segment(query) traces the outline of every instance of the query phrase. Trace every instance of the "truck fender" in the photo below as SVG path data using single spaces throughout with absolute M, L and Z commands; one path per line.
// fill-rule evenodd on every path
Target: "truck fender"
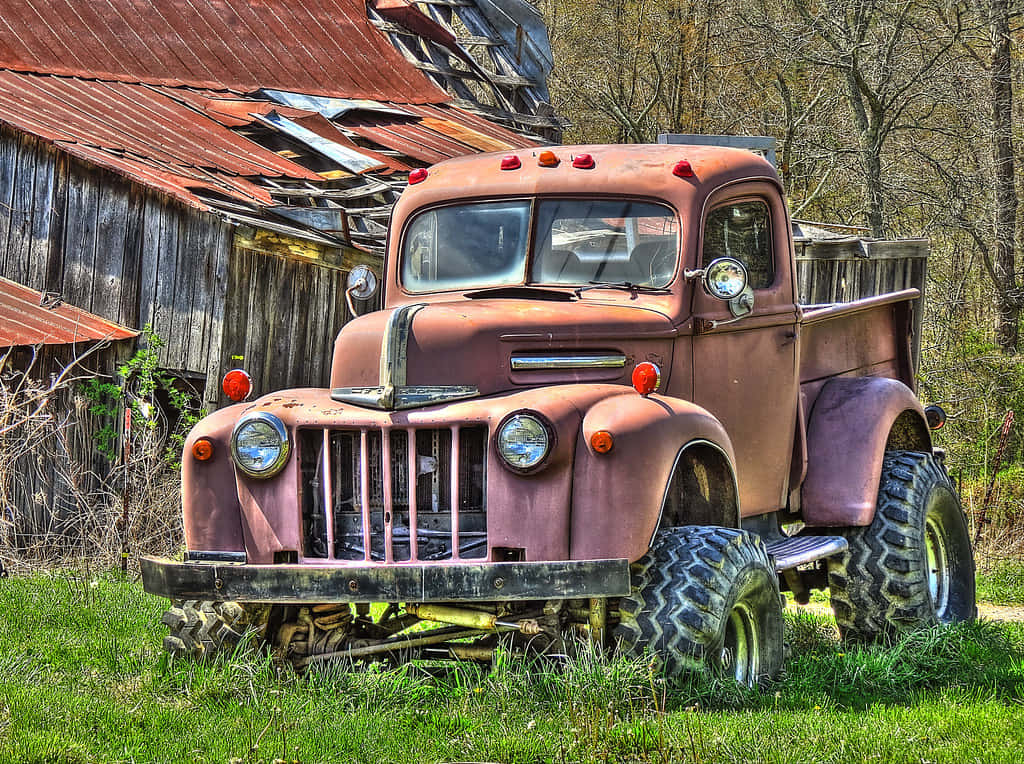
M 931 452 L 931 439 L 922 406 L 911 389 L 898 380 L 878 377 L 835 378 L 824 385 L 811 410 L 808 425 L 808 467 L 801 493 L 802 520 L 809 526 L 865 526 L 871 524 L 874 514 L 885 450 L 900 449 Z
M 573 478 L 570 553 L 571 559 L 597 559 L 626 557 L 633 562 L 646 553 L 666 507 L 670 487 L 679 481 L 672 478 L 677 465 L 684 465 L 683 454 L 696 454 L 702 449 L 726 469 L 709 470 L 713 481 L 724 472 L 732 506 L 717 508 L 713 524 L 737 525 L 738 519 L 733 465 L 734 459 L 732 445 L 721 423 L 709 412 L 693 403 L 665 396 L 621 395 L 598 402 L 585 413 L 576 450 Z M 591 445 L 591 436 L 600 429 L 609 432 L 613 439 L 612 451 L 603 454 L 595 452 Z M 705 522 L 707 518 L 695 518 L 696 522 Z
M 218 551 L 245 551 L 241 519 L 241 509 L 236 488 L 235 473 L 230 450 L 230 436 L 236 421 L 249 404 L 236 404 L 218 410 L 200 421 L 186 437 L 182 459 L 182 507 L 186 546 L 187 550 Z M 200 437 L 209 439 L 213 446 L 213 455 L 208 461 L 198 461 L 192 454 L 192 446 Z

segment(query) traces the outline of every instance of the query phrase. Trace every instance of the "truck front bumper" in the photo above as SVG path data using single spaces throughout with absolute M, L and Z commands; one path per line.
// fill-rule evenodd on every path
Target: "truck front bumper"
M 147 592 L 168 598 L 286 604 L 306 604 L 340 602 L 438 602 L 565 599 L 624 596 L 630 593 L 629 562 L 625 559 L 544 562 L 366 565 L 333 565 L 289 564 L 257 565 L 215 562 L 179 562 L 164 558 L 143 557 L 141 561 L 143 585 Z

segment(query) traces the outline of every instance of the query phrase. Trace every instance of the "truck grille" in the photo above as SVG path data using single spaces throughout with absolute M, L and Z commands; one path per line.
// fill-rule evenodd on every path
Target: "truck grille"
M 457 426 L 441 429 L 300 430 L 299 435 L 300 463 L 302 476 L 303 552 L 304 558 L 390 562 L 478 559 L 487 558 L 485 478 L 487 429 L 483 426 Z

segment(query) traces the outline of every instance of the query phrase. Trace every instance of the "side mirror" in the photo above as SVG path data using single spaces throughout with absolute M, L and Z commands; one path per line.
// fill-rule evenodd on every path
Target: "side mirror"
M 741 261 L 728 257 L 722 257 L 714 260 L 703 269 L 702 280 L 705 291 L 712 296 L 725 301 L 731 301 L 741 296 L 748 287 L 748 276 L 746 268 Z
M 353 302 L 353 298 L 361 300 L 368 299 L 375 295 L 378 289 L 378 279 L 372 270 L 367 265 L 357 265 L 350 270 L 348 277 L 345 295 L 348 308 L 352 316 L 360 315 Z

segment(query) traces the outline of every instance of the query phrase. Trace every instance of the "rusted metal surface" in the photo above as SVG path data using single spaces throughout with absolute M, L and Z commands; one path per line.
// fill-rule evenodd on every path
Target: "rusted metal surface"
M 368 20 L 364 0 L 308 0 L 300 4 L 283 0 L 221 0 L 215 4 L 185 0 L 104 0 L 85 2 L 74 0 L 3 0 L 2 11 L 6 23 L 0 27 L 0 68 L 94 78 L 143 82 L 172 87 L 191 86 L 249 92 L 266 87 L 323 95 L 409 102 L 440 102 L 448 97 L 404 59 Z
M 0 278 L 0 348 L 44 344 L 71 344 L 84 341 L 129 339 L 139 335 L 138 331 L 121 326 L 61 301 L 58 296 L 38 292 L 6 279 Z
M 886 444 L 893 424 L 905 412 L 910 412 L 919 421 L 917 450 L 930 452 L 931 444 L 922 406 L 909 388 L 899 380 L 883 377 L 860 376 L 834 378 L 825 384 L 810 411 L 807 427 L 809 462 L 802 492 L 802 513 L 805 524 L 816 526 L 862 526 L 870 524 L 874 513 Z
M 161 558 L 143 557 L 140 561 L 144 586 L 147 592 L 173 598 L 295 604 L 357 602 L 468 602 L 500 599 L 512 601 L 546 599 L 553 591 L 566 598 L 621 596 L 629 593 L 629 564 L 625 559 L 526 563 L 367 565 L 240 565 L 205 563 L 181 563 Z

